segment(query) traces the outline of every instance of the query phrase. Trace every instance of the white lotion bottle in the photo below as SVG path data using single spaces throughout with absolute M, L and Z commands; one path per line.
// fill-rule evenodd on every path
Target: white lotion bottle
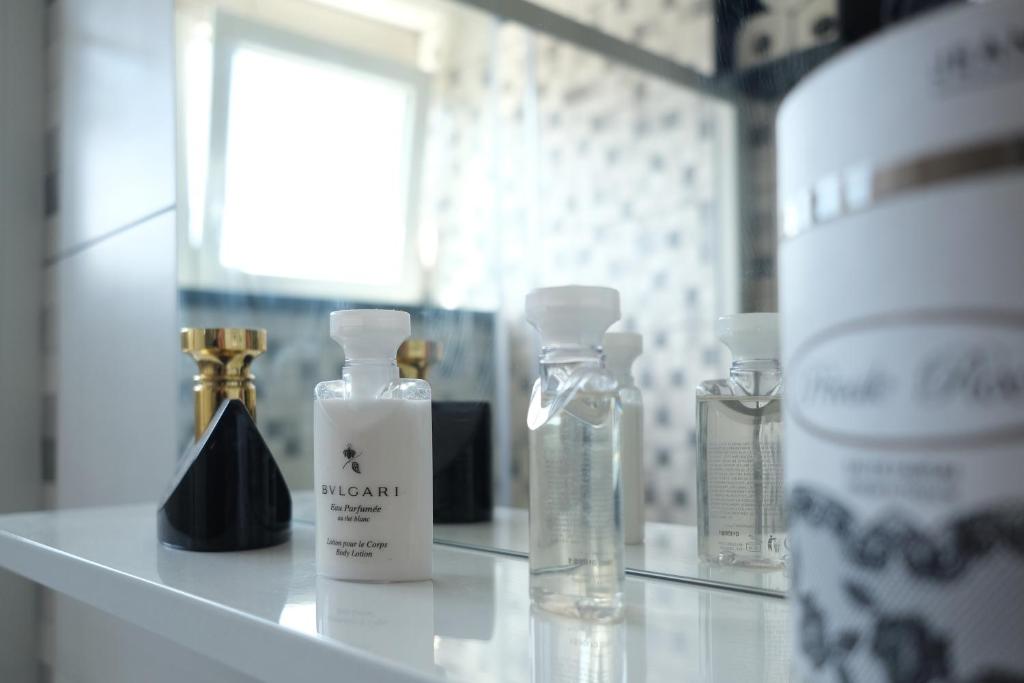
M 622 489 L 624 538 L 626 544 L 641 544 L 644 540 L 645 505 L 645 488 L 643 426 L 643 408 L 642 393 L 636 385 L 632 372 L 632 365 L 642 352 L 644 339 L 641 334 L 626 332 L 608 332 L 604 338 L 604 349 L 607 367 L 614 375 L 618 384 L 622 410 L 620 422 L 620 460 Z
M 336 579 L 377 582 L 426 580 L 431 578 L 432 525 L 432 459 L 430 386 L 421 379 L 400 379 L 396 361 L 397 348 L 410 334 L 410 315 L 403 311 L 365 309 L 334 311 L 330 318 L 331 337 L 344 347 L 346 356 L 342 379 L 319 383 L 314 390 L 314 469 L 316 505 L 316 566 L 318 575 Z

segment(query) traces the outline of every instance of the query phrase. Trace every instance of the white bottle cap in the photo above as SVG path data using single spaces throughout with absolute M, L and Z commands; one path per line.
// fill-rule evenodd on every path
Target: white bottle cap
M 398 346 L 411 334 L 410 316 L 406 311 L 374 309 L 335 310 L 330 316 L 330 337 L 343 347 L 347 360 L 396 360 Z
M 613 288 L 586 286 L 562 286 L 535 289 L 526 296 L 525 309 L 527 319 L 540 333 L 542 345 L 572 345 L 601 346 L 605 330 L 620 318 L 619 292 Z
M 732 352 L 734 361 L 749 360 L 777 360 L 779 356 L 778 313 L 744 313 L 719 317 L 716 322 L 715 329 L 716 335 Z
M 613 372 L 620 381 L 631 376 L 633 362 L 643 351 L 643 338 L 641 334 L 629 332 L 607 332 L 604 337 L 604 349 L 607 367 Z

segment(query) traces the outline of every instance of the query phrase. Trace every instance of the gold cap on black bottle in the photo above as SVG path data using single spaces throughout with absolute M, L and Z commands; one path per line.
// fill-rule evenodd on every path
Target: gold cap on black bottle
M 252 417 L 256 420 L 256 392 L 253 375 L 250 368 L 253 360 L 267 350 L 267 330 L 234 328 L 182 328 L 181 333 L 181 347 L 183 352 L 192 356 L 197 363 L 199 372 L 194 376 L 195 416 L 195 435 L 197 439 L 201 436 L 221 403 L 225 399 L 240 399 Z

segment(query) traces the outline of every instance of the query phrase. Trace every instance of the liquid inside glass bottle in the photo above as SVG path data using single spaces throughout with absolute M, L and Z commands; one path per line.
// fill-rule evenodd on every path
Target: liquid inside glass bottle
M 532 602 L 542 609 L 586 619 L 613 620 L 621 617 L 624 579 L 619 437 L 620 405 L 615 377 L 605 368 L 600 342 L 607 327 L 619 318 L 618 293 L 613 289 L 590 287 L 559 287 L 536 290 L 527 297 L 527 318 L 541 333 L 540 377 L 534 387 L 528 417 L 530 435 L 530 588 Z
M 783 493 L 782 448 L 782 375 L 778 357 L 777 314 L 760 313 L 728 316 L 719 319 L 716 329 L 719 337 L 732 350 L 734 359 L 728 378 L 704 382 L 697 389 L 698 452 L 697 457 L 698 519 L 698 551 L 702 560 L 715 563 L 761 567 L 778 567 L 785 564 L 788 554 Z

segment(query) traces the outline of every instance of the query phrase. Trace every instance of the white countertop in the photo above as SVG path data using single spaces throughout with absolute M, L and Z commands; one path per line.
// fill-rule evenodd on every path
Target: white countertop
M 357 584 L 318 579 L 314 573 L 312 524 L 295 522 L 292 541 L 276 548 L 236 553 L 193 553 L 165 548 L 157 542 L 155 506 L 144 505 L 0 515 L 0 565 L 264 681 L 296 681 L 315 676 L 376 681 L 673 681 L 772 682 L 788 680 L 788 608 L 782 599 L 633 576 L 627 580 L 627 615 L 623 624 L 599 625 L 530 611 L 527 566 L 524 559 L 438 545 L 434 545 L 434 581 L 404 584 Z

